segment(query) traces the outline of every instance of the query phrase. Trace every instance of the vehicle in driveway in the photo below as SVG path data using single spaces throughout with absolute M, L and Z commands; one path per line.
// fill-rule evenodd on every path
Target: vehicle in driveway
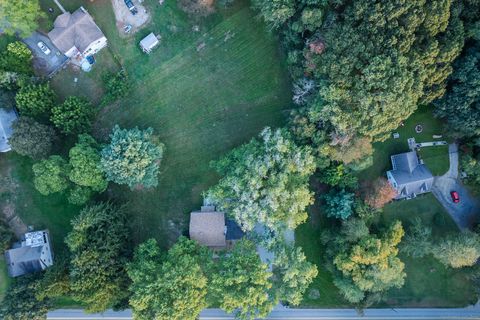
M 459 203 L 460 201 L 459 195 L 457 191 L 451 191 L 450 194 L 453 202 L 455 203 Z
M 125 3 L 128 8 L 132 14 L 132 15 L 136 15 L 138 12 L 138 11 L 131 0 L 124 0 Z
M 37 44 L 37 45 L 40 49 L 45 55 L 49 55 L 51 52 L 51 51 L 43 41 L 39 41 Z

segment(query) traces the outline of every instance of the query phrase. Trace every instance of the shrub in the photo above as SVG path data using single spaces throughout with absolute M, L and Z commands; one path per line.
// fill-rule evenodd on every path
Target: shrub
M 16 103 L 17 107 L 22 115 L 26 116 L 30 116 L 36 118 L 47 118 L 55 102 L 55 94 L 48 84 L 31 84 L 25 86 L 20 89 L 15 98 Z
M 129 79 L 124 68 L 115 74 L 107 74 L 103 76 L 103 80 L 105 87 L 106 91 L 102 99 L 101 105 L 104 106 L 115 101 L 120 98 L 125 97 L 129 93 L 130 85 Z
M 93 107 L 89 102 L 82 98 L 71 96 L 66 99 L 63 104 L 53 107 L 52 112 L 51 121 L 62 133 L 67 134 L 82 133 L 90 130 L 92 119 L 94 115 L 94 111 Z
M 38 123 L 34 119 L 27 117 L 21 117 L 12 124 L 13 133 L 9 140 L 12 149 L 20 155 L 27 156 L 33 159 L 39 159 L 48 156 L 52 149 L 53 144 L 56 139 L 56 135 L 54 130 L 52 127 Z

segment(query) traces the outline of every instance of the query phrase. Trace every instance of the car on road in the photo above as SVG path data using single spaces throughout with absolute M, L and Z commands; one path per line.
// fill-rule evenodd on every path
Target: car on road
M 39 41 L 37 44 L 37 45 L 40 49 L 45 55 L 49 55 L 51 52 L 51 51 L 43 41 Z
M 450 194 L 453 202 L 455 203 L 459 203 L 460 201 L 459 195 L 457 191 L 451 191 Z
M 132 15 L 136 15 L 138 12 L 138 11 L 131 0 L 124 0 L 125 3 L 129 10 L 132 14 Z

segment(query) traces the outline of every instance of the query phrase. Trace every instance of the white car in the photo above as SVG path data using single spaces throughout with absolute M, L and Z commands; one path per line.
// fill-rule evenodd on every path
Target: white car
M 44 54 L 48 55 L 52 52 L 51 51 L 46 45 L 44 42 L 41 41 L 37 43 L 37 45 L 41 50 Z

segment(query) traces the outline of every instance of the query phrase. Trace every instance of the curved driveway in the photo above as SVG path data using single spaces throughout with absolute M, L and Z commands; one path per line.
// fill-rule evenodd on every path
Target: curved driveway
M 478 201 L 470 195 L 468 191 L 458 178 L 458 169 L 459 165 L 458 148 L 456 144 L 449 144 L 449 153 L 450 167 L 448 172 L 442 176 L 435 178 L 434 184 L 432 190 L 434 195 L 450 215 L 461 230 L 469 229 L 472 226 L 480 211 L 480 207 Z M 456 191 L 459 193 L 460 201 L 459 203 L 453 203 L 450 193 L 452 191 Z

